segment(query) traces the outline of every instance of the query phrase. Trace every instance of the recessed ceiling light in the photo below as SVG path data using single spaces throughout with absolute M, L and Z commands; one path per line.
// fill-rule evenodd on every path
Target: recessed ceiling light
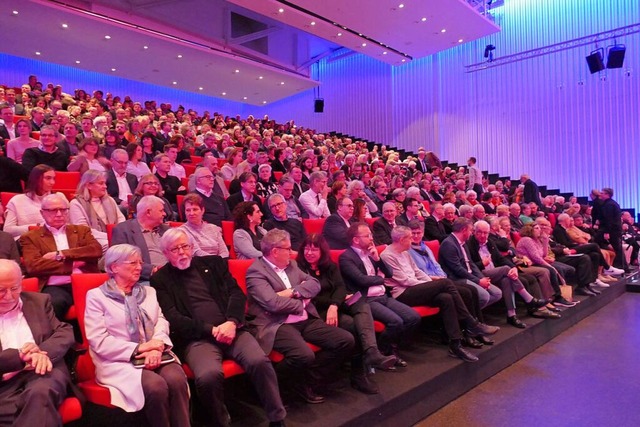
M 241 70 L 237 69 L 236 68 L 235 73 L 239 73 L 240 71 Z
M 180 58 L 184 57 L 180 54 L 176 56 L 178 57 L 176 58 Z
M 281 9 L 278 9 L 279 14 L 280 13 L 284 13 L 284 9 L 283 8 L 279 8 Z
M 358 35 L 361 37 L 364 35 L 360 33 Z
M 226 96 L 227 93 L 226 92 L 222 92 L 221 94 L 222 96 Z
M 422 20 L 420 21 L 424 22 L 428 19 L 425 17 L 424 17 L 420 19 Z
M 68 24 L 64 23 L 62 24 L 62 28 L 64 28 L 64 29 L 68 28 Z
M 387 51 L 383 51 L 382 53 L 383 55 L 387 55 L 389 53 Z
M 259 76 L 258 79 L 261 80 L 263 79 L 263 76 Z
M 201 91 L 203 90 L 203 87 L 201 87 L 197 88 Z
M 366 43 L 362 43 L 361 45 L 362 47 L 366 47 L 368 45 Z
M 80 64 L 80 60 L 76 60 L 75 62 L 76 64 Z
M 337 34 L 338 37 L 342 36 L 342 33 L 340 32 L 338 33 Z
M 462 37 L 461 39 L 458 40 L 458 43 L 462 43 L 463 41 Z
M 281 80 L 280 85 L 285 85 L 285 83 L 286 82 L 282 81 Z
M 109 35 L 105 35 L 104 39 L 105 38 L 107 40 L 111 39 L 111 36 Z
M 403 58 L 401 62 L 403 62 L 403 63 L 407 61 L 404 59 Z
M 261 103 L 266 104 L 267 104 L 267 101 L 266 100 Z
M 444 33 L 446 32 L 446 29 L 442 28 L 444 29 L 440 29 L 442 30 L 439 32 Z
M 41 52 L 37 51 L 34 53 L 39 56 L 40 54 L 41 56 Z
M 116 71 L 116 68 L 112 68 L 111 71 L 114 72 Z
M 173 85 L 177 85 L 177 82 L 175 81 L 172 82 Z
M 248 99 L 245 95 L 245 97 L 243 97 L 243 100 L 247 100 Z
M 315 26 L 316 24 L 315 20 L 314 22 L 313 20 L 310 24 L 311 26 Z
M 398 8 L 404 8 L 404 4 L 400 4 L 399 3 Z
M 17 15 L 20 13 L 16 10 L 14 10 L 12 11 L 13 15 Z

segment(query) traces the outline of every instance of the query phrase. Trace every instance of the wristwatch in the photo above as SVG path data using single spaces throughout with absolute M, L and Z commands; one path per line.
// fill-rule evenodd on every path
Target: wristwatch
M 57 261 L 61 261 L 63 260 L 63 256 L 60 251 L 56 251 L 56 255 L 55 260 Z

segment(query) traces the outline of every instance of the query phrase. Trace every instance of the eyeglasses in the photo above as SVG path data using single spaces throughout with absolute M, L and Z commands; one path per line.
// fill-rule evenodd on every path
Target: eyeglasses
M 340 206 L 344 207 L 349 208 L 354 208 L 354 205 L 352 204 L 343 204 Z
M 285 205 L 285 203 L 283 202 L 277 202 L 279 203 L 275 203 L 271 205 L 270 204 L 270 209 L 279 208 L 281 206 Z
M 286 247 L 274 247 L 277 249 L 282 249 L 287 251 L 291 251 L 292 249 L 292 247 L 290 246 Z
M 197 179 L 209 179 L 213 180 L 214 179 L 213 175 L 204 175 L 202 176 L 201 176 Z
M 143 185 L 156 186 L 160 185 L 156 182 L 144 182 Z
M 315 252 L 320 251 L 320 249 L 319 247 L 311 246 L 307 246 L 304 248 L 304 252 Z
M 21 289 L 21 285 L 17 285 L 19 286 L 14 286 L 10 288 L 0 289 L 0 299 L 5 297 L 8 292 L 11 292 L 12 294 L 20 291 Z
M 138 261 L 124 261 L 120 262 L 123 264 L 130 265 L 134 266 L 133 265 L 143 266 L 144 264 L 144 262 L 140 260 L 136 260 Z
M 59 213 L 66 214 L 69 210 L 69 208 L 60 208 L 48 209 L 42 208 L 40 209 L 44 212 L 51 213 Z
M 363 238 L 371 238 L 373 237 L 372 233 L 370 233 L 368 234 L 356 235 L 356 237 Z
M 188 244 L 183 244 L 169 249 L 169 251 L 173 254 L 178 254 L 182 251 L 187 252 L 192 249 L 192 245 Z

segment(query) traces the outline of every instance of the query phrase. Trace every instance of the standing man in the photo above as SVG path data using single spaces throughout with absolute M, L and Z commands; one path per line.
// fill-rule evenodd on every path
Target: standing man
M 245 312 L 246 297 L 229 272 L 227 261 L 217 256 L 194 257 L 191 237 L 183 230 L 175 228 L 167 231 L 162 237 L 160 245 L 168 262 L 151 277 L 151 284 L 157 291 L 159 303 L 171 327 L 171 336 L 175 349 L 194 372 L 197 396 L 217 426 L 230 426 L 230 417 L 224 405 L 222 359 L 231 358 L 241 365 L 253 383 L 272 426 L 283 425 L 286 412 L 280 397 L 276 375 L 270 360 L 262 350 L 255 339 L 245 328 Z
M 475 191 L 479 197 L 484 191 L 482 183 L 482 173 L 480 169 L 476 164 L 476 157 L 470 157 L 467 162 L 469 178 L 468 189 Z
M 609 188 L 603 188 L 600 194 L 600 198 L 602 202 L 600 209 L 600 222 L 596 241 L 601 242 L 607 239 L 615 251 L 614 267 L 628 273 L 629 271 L 624 252 L 622 248 L 622 229 L 621 210 L 619 204 L 612 199 L 613 195 L 613 189 Z M 617 271 L 616 274 L 621 272 Z
M 330 189 L 327 185 L 328 179 L 325 172 L 319 171 L 311 174 L 309 178 L 309 189 L 300 195 L 299 199 L 300 203 L 309 216 L 309 219 L 315 219 L 328 218 L 331 214 L 328 207 L 326 199 Z
M 11 260 L 2 259 L 0 263 L 0 338 L 2 345 L 0 352 L 0 425 L 9 425 L 19 427 L 42 425 L 63 425 L 57 410 L 67 393 L 67 386 L 71 383 L 71 379 L 63 358 L 75 341 L 71 325 L 59 321 L 55 316 L 49 295 L 21 291 L 22 273 L 18 264 Z
M 523 174 L 520 178 L 521 182 L 524 186 L 523 198 L 525 203 L 529 203 L 533 202 L 537 204 L 539 208 L 543 207 L 542 200 L 541 202 L 539 189 L 536 183 L 532 180 L 530 178 L 528 174 Z
M 316 296 L 321 288 L 318 281 L 300 270 L 295 262 L 290 259 L 291 245 L 288 233 L 282 230 L 272 229 L 264 236 L 261 242 L 263 257 L 256 260 L 247 271 L 247 289 L 249 297 L 249 311 L 257 340 L 266 354 L 276 350 L 285 356 L 284 360 L 278 367 L 292 374 L 293 388 L 308 403 L 322 403 L 326 399 L 315 392 L 314 388 L 321 379 L 331 379 L 342 362 L 351 356 L 354 348 L 354 337 L 345 330 L 330 326 L 320 319 L 317 311 L 310 299 Z M 306 341 L 318 346 L 321 350 L 316 354 L 308 347 Z

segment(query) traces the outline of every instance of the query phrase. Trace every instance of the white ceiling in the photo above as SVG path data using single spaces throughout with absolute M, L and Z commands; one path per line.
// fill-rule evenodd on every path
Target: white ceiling
M 465 0 L 404 0 L 404 8 L 399 8 L 400 0 L 293 0 L 289 2 L 267 0 L 1 0 L 0 5 L 1 51 L 13 55 L 45 61 L 254 105 L 264 105 L 316 87 L 319 83 L 309 77 L 309 66 L 320 58 L 341 49 L 349 49 L 395 65 L 432 54 L 459 44 L 499 31 L 498 27 L 472 9 Z

